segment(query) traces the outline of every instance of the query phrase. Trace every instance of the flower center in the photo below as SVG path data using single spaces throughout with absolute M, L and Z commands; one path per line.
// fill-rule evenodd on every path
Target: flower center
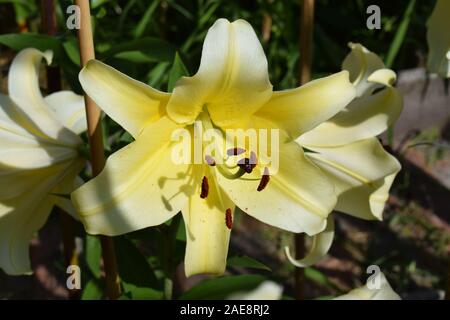
M 204 159 L 206 164 L 217 169 L 218 173 L 228 179 L 233 180 L 242 178 L 247 181 L 260 181 L 255 191 L 262 192 L 266 187 L 270 180 L 269 168 L 265 167 L 262 175 L 255 173 L 255 169 L 258 165 L 258 158 L 256 152 L 250 149 L 245 145 L 238 145 L 227 149 L 225 152 L 220 148 L 214 148 L 214 154 L 205 154 Z M 222 137 L 218 137 L 222 131 L 221 129 L 214 126 L 206 110 L 204 111 L 197 117 L 203 130 L 210 130 L 212 139 L 214 139 L 213 144 L 219 144 L 228 142 Z M 204 199 L 207 198 L 209 191 L 209 186 L 207 177 L 203 175 L 201 186 L 200 197 Z M 202 147 L 207 153 L 207 148 L 204 144 L 206 143 L 202 141 Z M 214 134 L 214 130 L 219 133 Z

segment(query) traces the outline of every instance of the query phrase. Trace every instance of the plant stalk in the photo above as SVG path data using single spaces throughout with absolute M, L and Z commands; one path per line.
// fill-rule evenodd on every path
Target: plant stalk
M 313 46 L 314 13 L 315 0 L 303 0 L 301 4 L 300 36 L 299 42 L 300 44 L 300 61 L 299 74 L 300 86 L 310 81 L 311 77 Z M 304 300 L 304 289 L 305 277 L 303 268 L 295 268 L 295 298 L 298 300 Z M 295 234 L 294 239 L 295 252 L 296 258 L 304 258 L 305 252 L 304 233 L 299 234 Z
M 101 117 L 101 111 L 91 98 L 84 94 L 85 102 L 89 141 L 91 153 L 91 161 L 93 178 L 99 174 L 105 165 L 105 159 L 103 143 Z M 116 299 L 120 296 L 121 292 L 113 240 L 110 236 L 100 236 L 104 266 L 106 286 L 106 294 L 109 299 Z M 84 67 L 89 60 L 95 59 L 94 47 L 90 13 L 89 0 L 75 0 L 75 4 L 80 8 L 80 28 L 78 31 L 78 41 L 80 50 L 81 66 Z

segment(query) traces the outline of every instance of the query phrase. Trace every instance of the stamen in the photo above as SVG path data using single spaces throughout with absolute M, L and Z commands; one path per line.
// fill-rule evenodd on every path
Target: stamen
M 252 169 L 256 167 L 257 163 L 257 157 L 255 152 L 251 151 L 250 154 L 250 164 L 252 165 Z
M 225 221 L 227 228 L 231 230 L 233 225 L 232 214 L 231 209 L 229 208 L 227 209 L 226 210 Z
M 234 156 L 239 155 L 246 152 L 246 150 L 242 148 L 236 147 L 235 148 L 231 148 L 227 150 L 227 155 L 230 156 Z
M 208 180 L 206 176 L 204 176 L 202 180 L 201 191 L 200 197 L 203 199 L 207 197 L 209 192 L 209 187 Z
M 212 157 L 208 155 L 206 155 L 205 158 L 206 163 L 211 166 L 215 166 L 216 164 L 216 163 L 213 157 Z
M 250 174 L 255 166 L 254 165 L 250 163 L 250 159 L 248 158 L 242 158 L 244 159 L 240 159 L 237 164 L 238 164 L 239 167 L 247 173 Z
M 265 167 L 263 175 L 257 188 L 258 193 L 259 192 L 265 189 L 270 180 L 269 169 L 266 167 Z

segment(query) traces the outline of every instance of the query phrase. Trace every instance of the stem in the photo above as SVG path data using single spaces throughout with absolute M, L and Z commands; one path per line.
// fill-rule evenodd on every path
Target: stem
M 450 300 L 450 264 L 447 271 L 446 288 L 445 300 Z
M 311 68 L 312 64 L 313 42 L 314 13 L 315 0 L 303 0 L 302 3 L 301 13 L 300 30 L 300 67 L 299 71 L 300 85 L 303 85 L 311 80 Z
M 76 250 L 74 226 L 74 223 L 71 217 L 61 208 L 57 207 L 56 209 L 59 214 L 62 237 L 64 258 L 66 266 L 74 265 L 78 265 L 78 255 Z M 57 34 L 56 13 L 55 11 L 54 0 L 41 0 L 41 8 L 42 26 L 43 32 L 51 36 L 55 36 Z M 61 76 L 60 69 L 57 67 L 46 66 L 47 84 L 47 93 L 50 94 L 61 90 Z M 69 290 L 69 296 L 70 300 L 78 298 L 78 292 L 73 290 Z
M 163 266 L 165 275 L 164 284 L 164 295 L 165 299 L 169 300 L 173 298 L 174 284 L 175 267 L 173 258 L 175 249 L 176 241 L 176 237 L 178 228 L 181 221 L 181 212 L 172 219 L 170 226 L 162 229 L 163 237 L 164 241 L 163 262 Z
M 91 158 L 92 172 L 94 177 L 100 173 L 104 166 L 105 162 L 103 143 L 101 119 L 101 111 L 94 101 L 85 94 L 85 101 L 88 130 L 88 135 L 91 153 Z M 109 299 L 117 299 L 120 295 L 121 291 L 117 268 L 113 239 L 106 236 L 100 236 L 102 251 L 102 255 L 104 263 L 106 287 L 106 294 Z M 95 59 L 89 2 L 88 0 L 75 0 L 75 4 L 80 8 L 80 28 L 78 31 L 78 39 L 80 51 L 81 63 L 83 68 L 89 60 Z
M 300 36 L 300 65 L 299 72 L 300 86 L 310 81 L 311 77 L 313 45 L 314 10 L 315 0 L 303 0 L 301 7 Z M 304 300 L 304 287 L 305 277 L 303 268 L 295 268 L 295 297 L 299 300 Z M 294 241 L 296 258 L 303 258 L 305 254 L 304 233 L 295 235 Z

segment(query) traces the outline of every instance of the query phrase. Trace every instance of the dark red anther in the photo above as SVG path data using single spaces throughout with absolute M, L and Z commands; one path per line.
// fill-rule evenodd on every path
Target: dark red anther
M 201 191 L 200 197 L 203 199 L 207 197 L 209 192 L 209 187 L 208 180 L 206 176 L 204 176 L 202 180 Z
M 229 208 L 227 209 L 226 210 L 225 221 L 227 228 L 231 230 L 233 226 L 233 223 L 232 212 L 230 208 Z
M 245 153 L 246 150 L 242 148 L 236 147 L 235 148 L 231 148 L 227 150 L 227 155 L 230 156 L 234 156 L 239 155 L 243 153 Z
M 270 180 L 270 176 L 269 171 L 267 167 L 265 167 L 263 175 L 257 188 L 258 193 L 259 192 L 265 189 Z

